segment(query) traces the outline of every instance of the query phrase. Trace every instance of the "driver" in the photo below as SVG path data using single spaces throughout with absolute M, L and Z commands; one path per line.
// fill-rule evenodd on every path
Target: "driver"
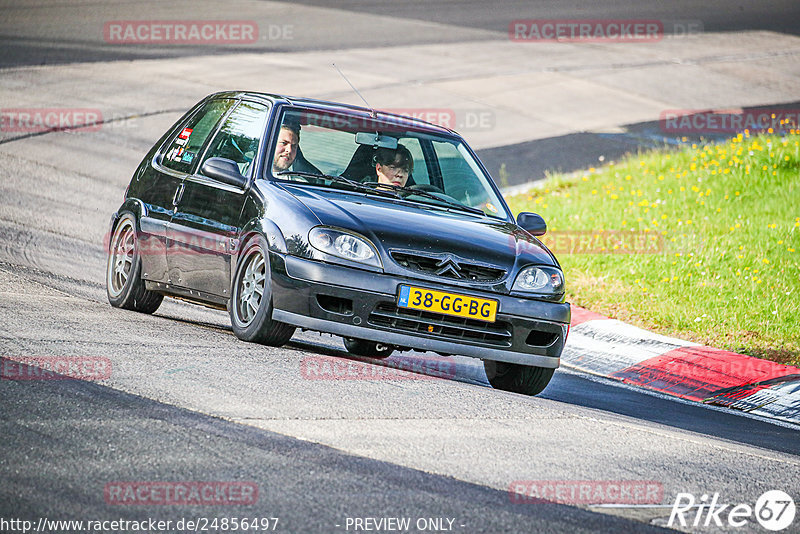
M 285 121 L 281 126 L 277 143 L 273 164 L 273 172 L 289 170 L 295 161 L 297 154 L 299 142 L 300 130 L 299 124 L 288 122 Z
M 379 148 L 373 157 L 378 184 L 383 184 L 401 187 L 405 186 L 413 169 L 413 158 L 409 150 L 401 144 L 398 144 L 397 149 Z
M 272 169 L 274 173 L 285 171 L 295 171 L 316 174 L 321 174 L 320 170 L 315 166 L 305 159 L 299 147 L 300 135 L 300 123 L 288 118 L 282 124 L 280 128 L 274 156 Z M 309 181 L 305 178 L 296 178 L 300 181 Z

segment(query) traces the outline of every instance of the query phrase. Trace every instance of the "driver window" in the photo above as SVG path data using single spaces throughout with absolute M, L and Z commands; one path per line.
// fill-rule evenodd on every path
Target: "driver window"
M 224 99 L 220 100 L 212 100 L 208 102 L 184 124 L 168 146 L 161 160 L 161 165 L 170 169 L 183 173 L 189 173 L 198 154 L 209 136 L 214 130 L 220 119 L 235 102 L 231 99 Z
M 264 131 L 264 125 L 269 107 L 259 103 L 242 101 L 227 118 L 206 151 L 203 162 L 209 158 L 214 157 L 226 158 L 236 163 L 242 176 L 250 176 L 253 159 L 258 150 L 258 145 Z

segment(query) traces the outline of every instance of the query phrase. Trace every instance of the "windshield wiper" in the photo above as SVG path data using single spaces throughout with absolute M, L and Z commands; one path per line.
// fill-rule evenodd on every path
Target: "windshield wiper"
M 376 189 L 367 183 L 358 182 L 342 176 L 334 176 L 331 183 L 342 183 L 350 186 L 359 191 L 383 196 L 387 196 L 391 198 L 402 199 L 400 195 L 392 191 Z
M 367 182 L 362 185 L 372 186 L 373 185 L 383 188 L 388 188 L 394 191 L 407 193 L 411 195 L 421 196 L 432 199 L 445 205 L 454 208 L 483 216 L 486 215 L 482 209 L 465 205 L 455 200 L 450 200 L 439 196 L 431 192 L 419 189 L 414 189 L 413 186 L 400 186 L 393 184 L 387 184 L 376 182 Z
M 317 173 L 302 171 L 285 170 L 275 173 L 279 176 L 290 175 L 300 176 L 306 178 L 312 178 L 318 180 L 330 180 L 329 186 L 336 183 L 346 184 L 355 190 L 361 192 L 399 199 L 403 198 L 393 191 L 377 189 L 366 184 L 349 179 L 343 176 L 335 176 Z

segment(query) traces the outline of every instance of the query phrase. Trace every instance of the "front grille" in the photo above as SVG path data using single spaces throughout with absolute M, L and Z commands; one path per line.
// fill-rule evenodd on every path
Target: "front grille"
M 449 255 L 435 256 L 428 256 L 404 252 L 392 251 L 391 256 L 398 264 L 407 269 L 431 275 L 455 279 L 462 279 L 470 281 L 491 282 L 500 280 L 507 274 L 504 269 L 456 259 Z
M 500 321 L 489 323 L 473 319 L 455 317 L 437 313 L 403 308 L 399 308 L 395 304 L 385 302 L 377 305 L 369 317 L 368 322 L 375 326 L 408 333 L 422 333 L 432 335 L 439 339 L 458 341 L 464 340 L 504 347 L 510 347 L 512 343 L 512 328 L 510 324 Z

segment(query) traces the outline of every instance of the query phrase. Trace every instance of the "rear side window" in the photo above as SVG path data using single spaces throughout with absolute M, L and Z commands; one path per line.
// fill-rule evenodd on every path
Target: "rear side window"
M 195 160 L 209 136 L 214 130 L 220 119 L 234 103 L 233 99 L 210 100 L 183 125 L 170 143 L 161 161 L 163 166 L 178 172 L 189 173 Z

